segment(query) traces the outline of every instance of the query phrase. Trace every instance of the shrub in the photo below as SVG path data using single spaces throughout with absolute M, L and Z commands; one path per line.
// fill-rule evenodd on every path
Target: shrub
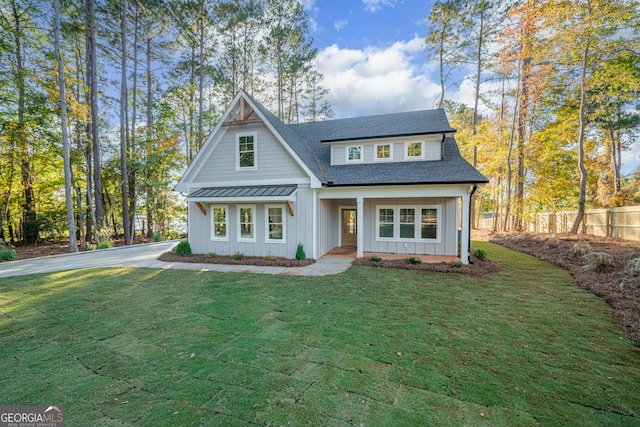
M 579 240 L 572 246 L 571 251 L 572 255 L 577 257 L 581 257 L 591 252 L 591 248 L 590 244 L 586 241 L 582 240 Z
M 640 258 L 634 258 L 629 262 L 626 275 L 625 276 L 620 284 L 620 288 L 623 288 L 628 285 L 634 289 L 637 289 L 640 285 Z
M 382 259 L 380 257 L 376 256 L 372 256 L 368 259 L 372 262 L 376 262 L 377 263 L 382 261 Z
M 487 253 L 485 250 L 481 249 L 477 249 L 476 251 L 475 249 L 475 255 L 479 260 L 484 261 L 487 259 Z
M 306 259 L 306 255 L 302 243 L 299 243 L 297 247 L 297 249 L 295 257 L 296 260 L 304 260 Z
M 178 244 L 173 251 L 175 254 L 183 256 L 188 256 L 192 255 L 192 251 L 189 243 L 187 240 L 183 240 L 178 243 Z
M 415 265 L 423 263 L 422 262 L 422 260 L 420 258 L 416 257 L 411 257 L 407 259 L 406 260 L 407 263 Z
M 17 258 L 17 253 L 12 249 L 8 248 L 0 247 L 0 260 L 5 261 L 9 261 L 13 260 Z
M 103 249 L 112 248 L 114 247 L 113 242 L 109 239 L 103 239 L 105 240 L 101 240 L 96 246 L 96 249 Z
M 154 233 L 152 238 L 152 242 L 161 242 L 162 240 L 162 235 L 161 237 L 160 233 Z
M 613 257 L 609 254 L 602 252 L 590 252 L 581 258 L 587 262 L 582 268 L 586 270 L 597 271 L 604 270 L 613 265 Z
M 216 258 L 217 256 L 217 254 L 212 252 L 210 252 L 204 255 L 208 258 Z
M 245 258 L 245 257 L 244 253 L 240 252 L 237 252 L 233 254 L 233 258 L 236 260 L 241 260 Z
M 270 261 L 276 261 L 277 259 L 278 258 L 274 255 L 267 255 L 265 258 L 265 260 Z
M 455 262 L 451 264 L 451 267 L 456 268 L 461 268 L 463 266 L 462 262 Z
M 556 248 L 559 244 L 559 240 L 556 238 L 552 237 L 546 240 L 546 244 L 548 248 Z

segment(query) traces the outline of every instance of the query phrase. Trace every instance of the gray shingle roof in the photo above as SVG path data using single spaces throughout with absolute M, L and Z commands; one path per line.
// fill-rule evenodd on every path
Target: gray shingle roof
M 190 198 L 202 198 L 251 197 L 274 197 L 289 196 L 296 190 L 297 186 L 295 185 L 284 185 L 280 186 L 249 186 L 227 187 L 210 187 L 198 189 L 189 195 Z
M 444 110 L 440 109 L 398 113 L 286 125 L 266 108 L 247 95 L 274 129 L 281 135 L 299 157 L 324 185 L 344 186 L 355 185 L 409 184 L 478 183 L 485 183 L 489 181 L 461 156 L 454 137 L 445 137 L 444 142 L 443 159 L 434 161 L 391 162 L 383 163 L 331 166 L 331 142 L 415 135 L 442 134 L 450 134 L 456 131 L 449 124 Z

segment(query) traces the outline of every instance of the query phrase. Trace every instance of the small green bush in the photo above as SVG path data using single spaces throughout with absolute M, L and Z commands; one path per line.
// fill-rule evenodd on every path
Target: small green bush
M 484 261 L 487 259 L 487 253 L 485 250 L 481 249 L 476 249 L 475 251 L 475 255 L 479 260 Z
M 583 240 L 578 240 L 580 241 L 575 242 L 571 249 L 572 256 L 581 257 L 591 252 L 591 246 L 588 242 Z
M 244 253 L 240 252 L 237 252 L 233 254 L 233 258 L 236 260 L 241 260 L 245 258 L 245 257 Z
M 105 249 L 112 248 L 114 247 L 113 242 L 109 239 L 105 239 L 103 240 L 102 240 L 97 244 L 96 249 Z
M 187 240 L 183 240 L 178 243 L 178 244 L 173 251 L 175 254 L 183 256 L 188 256 L 192 255 L 192 250 L 188 241 Z
M 17 254 L 13 249 L 7 248 L 0 248 L 0 260 L 5 261 L 9 261 L 14 260 L 17 258 Z
M 585 270 L 596 271 L 604 270 L 613 265 L 613 257 L 609 254 L 602 252 L 592 252 L 583 256 L 582 259 L 586 261 L 586 264 L 581 267 Z
M 161 237 L 160 233 L 154 233 L 152 238 L 152 242 L 161 242 L 162 240 L 162 235 Z
M 383 260 L 379 257 L 377 256 L 373 256 L 368 259 L 372 262 L 376 262 L 377 263 L 382 261 Z
M 407 259 L 406 260 L 407 263 L 415 265 L 423 263 L 422 262 L 422 260 L 420 258 L 416 257 L 411 257 Z
M 216 253 L 210 252 L 204 255 L 208 258 L 216 258 L 218 255 Z
M 306 255 L 302 243 L 299 243 L 297 247 L 296 255 L 295 256 L 296 260 L 304 260 L 306 259 Z
M 451 267 L 456 268 L 460 268 L 464 265 L 460 262 L 455 262 L 451 264 Z
M 277 259 L 278 258 L 274 255 L 267 255 L 266 257 L 265 255 L 265 260 L 270 261 L 276 261 Z

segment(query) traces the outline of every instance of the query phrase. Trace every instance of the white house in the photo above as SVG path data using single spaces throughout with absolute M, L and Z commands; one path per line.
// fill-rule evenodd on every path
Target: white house
M 248 256 L 276 256 L 294 258 L 298 244 L 302 244 L 308 257 L 317 259 L 336 247 L 355 247 L 358 258 L 365 252 L 459 256 L 462 263 L 468 263 L 470 197 L 478 184 L 486 183 L 487 179 L 462 158 L 444 111 L 439 109 L 287 125 L 245 92 L 240 90 L 174 189 L 188 196 L 188 236 L 193 252 L 226 255 L 241 252 Z

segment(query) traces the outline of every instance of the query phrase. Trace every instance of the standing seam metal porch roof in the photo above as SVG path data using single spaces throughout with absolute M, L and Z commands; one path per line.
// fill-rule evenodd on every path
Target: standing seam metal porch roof
M 297 188 L 296 185 L 284 185 L 280 186 L 249 186 L 227 187 L 209 187 L 201 188 L 188 195 L 189 198 L 221 198 L 244 197 L 284 197 L 289 196 L 294 193 Z

